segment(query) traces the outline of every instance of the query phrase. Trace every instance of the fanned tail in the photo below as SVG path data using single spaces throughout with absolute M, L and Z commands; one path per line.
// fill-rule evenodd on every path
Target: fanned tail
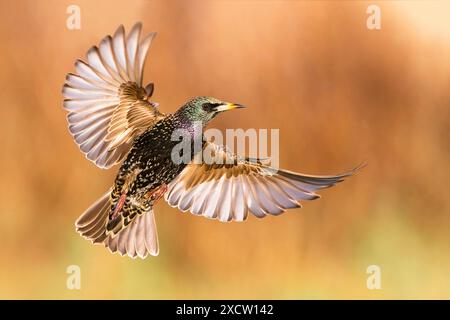
M 143 259 L 149 254 L 156 257 L 159 253 L 159 249 L 157 233 L 153 210 L 150 210 L 136 217 L 126 228 L 122 230 L 115 236 L 110 235 L 104 242 L 105 246 L 109 248 L 112 253 L 119 252 L 120 255 L 127 255 L 133 258 L 139 257 Z
M 111 208 L 110 198 L 111 188 L 85 211 L 77 220 L 75 224 L 76 230 L 80 235 L 96 244 L 103 243 L 112 253 L 119 252 L 120 255 L 127 255 L 132 258 L 139 257 L 143 259 L 149 254 L 154 256 L 158 255 L 159 251 L 157 232 L 153 210 L 150 210 L 138 216 L 125 228 L 116 235 L 114 235 L 106 230 L 108 218 Z

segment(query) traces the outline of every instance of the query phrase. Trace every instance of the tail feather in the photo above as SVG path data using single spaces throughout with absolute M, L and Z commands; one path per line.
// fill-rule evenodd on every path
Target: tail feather
M 83 213 L 77 220 L 75 224 L 76 230 L 85 238 L 91 241 L 95 244 L 102 243 L 113 253 L 117 252 L 121 255 L 127 255 L 133 258 L 139 257 L 143 259 L 149 254 L 154 256 L 158 255 L 159 251 L 157 232 L 153 210 L 150 210 L 138 216 L 125 228 L 115 235 L 106 230 L 109 214 L 111 209 L 110 202 L 110 198 L 111 188 Z
M 121 255 L 127 255 L 130 257 L 134 258 L 138 257 L 144 259 L 149 254 L 156 257 L 159 253 L 159 249 L 157 233 L 153 210 L 149 211 L 136 217 L 128 226 L 113 237 L 111 235 L 106 238 L 104 242 L 105 246 L 113 253 L 117 252 Z
M 145 241 L 145 246 L 147 250 L 150 254 L 155 255 L 155 256 L 159 254 L 159 249 L 157 232 L 155 220 L 153 212 L 153 210 L 145 215 L 145 219 L 143 218 L 141 219 L 145 220 L 144 234 L 143 235 L 140 239 L 140 241 Z
M 75 224 L 76 228 L 76 231 L 80 233 L 83 237 L 95 243 L 99 242 L 97 239 L 102 236 L 105 232 L 105 226 L 110 208 L 110 201 L 109 201 L 111 189 L 104 194 L 92 205 L 78 218 Z
M 104 194 L 93 204 L 77 219 L 76 224 L 77 229 L 82 228 L 88 225 L 92 222 L 95 221 L 98 216 L 98 214 L 109 200 L 111 189 L 110 189 Z

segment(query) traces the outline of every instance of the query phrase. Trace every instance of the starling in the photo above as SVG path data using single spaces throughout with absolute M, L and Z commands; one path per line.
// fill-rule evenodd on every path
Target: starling
M 140 41 L 141 24 L 137 22 L 126 37 L 124 27 L 120 26 L 112 36 L 106 36 L 98 46 L 91 47 L 87 53 L 85 62 L 78 59 L 75 64 L 76 73 L 68 73 L 62 91 L 64 98 L 63 108 L 68 111 L 69 130 L 82 153 L 100 168 L 107 169 L 116 164 L 122 163 L 113 186 L 79 217 L 76 223 L 76 229 L 82 236 L 96 244 L 102 244 L 112 252 L 118 252 L 122 255 L 144 258 L 148 255 L 159 255 L 158 241 L 153 209 L 154 203 L 163 197 L 169 205 L 194 214 L 225 221 L 244 221 L 249 213 L 262 218 L 269 214 L 278 215 L 287 209 L 301 207 L 299 200 L 312 200 L 319 197 L 315 191 L 332 186 L 354 173 L 358 168 L 342 174 L 329 176 L 306 175 L 285 170 L 274 170 L 256 159 L 242 158 L 229 152 L 226 148 L 207 141 L 202 134 L 194 135 L 194 123 L 201 123 L 202 128 L 219 113 L 244 106 L 224 102 L 214 98 L 201 96 L 187 102 L 173 114 L 165 115 L 158 110 L 158 104 L 150 100 L 155 86 L 151 83 L 144 87 L 142 83 L 145 58 L 155 33 L 150 33 Z M 172 134 L 179 129 L 185 129 L 192 137 L 192 143 L 200 143 L 200 150 L 210 148 L 214 154 L 215 162 L 193 161 L 199 152 L 191 154 L 188 163 L 176 163 L 172 158 L 171 153 L 178 141 L 173 141 Z

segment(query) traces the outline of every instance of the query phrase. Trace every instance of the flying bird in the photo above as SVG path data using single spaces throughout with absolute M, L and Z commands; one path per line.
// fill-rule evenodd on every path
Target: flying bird
M 164 198 L 169 205 L 194 214 L 225 221 L 244 221 L 249 213 L 261 217 L 282 214 L 286 209 L 302 207 L 299 201 L 318 199 L 317 190 L 332 186 L 353 174 L 359 167 L 340 175 L 320 176 L 309 175 L 283 170 L 274 170 L 257 159 L 244 158 L 230 153 L 226 148 L 207 141 L 203 134 L 192 136 L 193 141 L 200 142 L 200 151 L 210 148 L 215 155 L 216 162 L 194 161 L 196 154 L 192 154 L 189 163 L 177 163 L 172 160 L 171 153 L 178 141 L 172 141 L 172 134 L 175 130 L 184 129 L 189 133 L 194 132 L 194 123 L 200 123 L 203 128 L 217 115 L 226 111 L 244 107 L 239 104 L 224 102 L 215 98 L 202 96 L 189 100 L 173 114 L 160 113 L 158 104 L 150 100 L 155 86 L 151 83 L 143 87 L 143 73 L 146 56 L 155 33 L 150 33 L 141 39 L 141 23 L 136 23 L 127 36 L 123 26 L 119 27 L 113 36 L 107 36 L 96 46 L 91 47 L 87 52 L 85 61 L 79 60 L 75 61 L 75 73 L 68 73 L 62 91 L 64 99 L 63 106 L 67 113 L 69 130 L 82 153 L 100 168 L 107 169 L 116 164 L 122 163 L 113 186 L 108 190 L 79 217 L 75 224 L 77 233 L 96 244 L 102 244 L 113 253 L 118 252 L 133 258 L 159 255 L 159 248 L 153 206 L 160 198 Z

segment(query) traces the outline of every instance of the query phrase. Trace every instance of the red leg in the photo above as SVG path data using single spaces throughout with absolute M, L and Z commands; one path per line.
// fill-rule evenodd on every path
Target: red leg
M 111 216 L 111 219 L 115 219 L 119 214 L 125 202 L 126 198 L 126 194 L 125 193 L 121 195 L 119 199 Z
M 156 189 L 153 190 L 147 193 L 147 198 L 152 198 L 154 204 L 155 203 L 159 200 L 159 199 L 163 197 L 163 196 L 167 190 L 168 189 L 166 184 L 164 184 L 162 185 Z

